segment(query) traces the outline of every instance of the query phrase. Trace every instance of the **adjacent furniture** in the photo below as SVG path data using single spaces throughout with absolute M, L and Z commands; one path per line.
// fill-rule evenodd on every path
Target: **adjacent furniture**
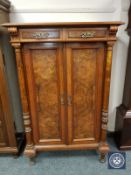
M 123 96 L 122 104 L 118 107 L 117 106 L 116 120 L 115 137 L 116 142 L 119 148 L 123 150 L 130 150 L 131 148 L 131 114 L 131 8 L 130 6 L 129 13 L 129 22 L 127 30 L 128 34 L 130 38 L 128 53 L 127 65 L 125 81 Z
M 12 111 L 10 103 L 9 87 L 8 87 L 6 71 L 5 66 L 5 60 L 3 50 L 3 45 L 2 40 L 3 34 L 7 33 L 4 28 L 0 26 L 0 39 L 1 37 L 0 44 L 0 153 L 17 153 L 17 147 L 15 135 L 14 124 L 13 118 Z M 0 0 L 0 24 L 4 22 L 5 22 L 9 21 L 9 17 L 8 12 L 9 14 L 9 8 L 10 4 L 9 1 Z
M 100 153 L 102 162 L 104 160 L 105 154 L 109 151 L 109 147 L 106 141 L 106 132 L 108 116 L 108 106 L 110 83 L 110 77 L 112 57 L 112 49 L 116 39 L 116 33 L 119 25 L 123 23 L 119 22 L 84 22 L 82 23 L 43 23 L 21 24 L 4 24 L 8 29 L 11 39 L 10 41 L 15 50 L 21 95 L 23 114 L 27 143 L 25 153 L 30 158 L 34 157 L 38 151 L 67 150 L 77 150 L 98 149 Z

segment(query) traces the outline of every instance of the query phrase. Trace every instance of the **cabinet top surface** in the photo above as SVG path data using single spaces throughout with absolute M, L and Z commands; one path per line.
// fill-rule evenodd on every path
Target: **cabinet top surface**
M 3 24 L 3 26 L 8 27 L 48 27 L 55 26 L 57 27 L 66 26 L 64 27 L 68 26 L 66 27 L 71 26 L 78 26 L 76 27 L 83 26 L 100 26 L 98 25 L 103 26 L 101 25 L 105 26 L 106 24 L 106 26 L 110 25 L 108 26 L 113 25 L 119 25 L 124 24 L 123 22 L 119 21 L 110 21 L 106 22 L 53 22 L 37 23 L 7 23 Z

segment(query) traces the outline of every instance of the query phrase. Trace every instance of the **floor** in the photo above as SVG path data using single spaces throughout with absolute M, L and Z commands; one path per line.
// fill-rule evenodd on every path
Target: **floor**
M 51 152 L 39 153 L 36 158 L 37 163 L 34 165 L 30 165 L 30 164 L 28 160 L 25 156 L 18 157 L 20 158 L 15 159 L 10 155 L 1 155 L 0 158 L 0 175 L 114 175 L 130 175 L 131 173 L 131 151 L 126 152 L 126 170 L 112 170 L 108 169 L 107 165 L 107 161 L 106 163 L 100 163 L 98 160 L 98 154 L 94 151 L 62 151 L 60 152 Z M 109 143 L 112 151 L 117 151 L 117 150 L 113 141 L 110 137 L 109 139 Z

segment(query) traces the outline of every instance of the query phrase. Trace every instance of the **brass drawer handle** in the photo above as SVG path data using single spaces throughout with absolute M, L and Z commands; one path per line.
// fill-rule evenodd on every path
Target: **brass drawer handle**
M 33 34 L 32 37 L 36 39 L 45 38 L 46 38 L 50 35 L 49 34 L 48 32 L 37 32 Z
M 60 101 L 61 105 L 65 105 L 65 97 L 63 93 L 60 97 Z
M 68 96 L 67 101 L 68 105 L 71 106 L 72 104 L 72 97 L 70 96 Z
M 94 31 L 92 32 L 84 32 L 80 35 L 82 39 L 83 38 L 90 38 L 95 36 L 95 32 Z

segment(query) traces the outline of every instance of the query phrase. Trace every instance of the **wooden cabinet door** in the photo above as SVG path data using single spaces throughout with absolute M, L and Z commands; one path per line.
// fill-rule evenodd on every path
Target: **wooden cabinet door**
M 104 57 L 104 44 L 99 43 L 95 44 L 95 43 L 91 44 L 81 43 L 66 44 L 66 64 L 67 86 L 67 93 L 68 115 L 68 144 L 79 144 L 94 143 L 98 142 L 100 135 L 101 112 L 102 90 L 103 77 Z
M 32 124 L 34 144 L 38 144 L 50 145 L 59 144 L 65 144 L 65 97 L 64 92 L 65 92 L 64 88 L 63 61 L 63 45 L 58 43 L 36 43 L 34 44 L 25 44 L 23 50 L 23 58 L 26 74 L 25 72 L 29 100 Z

